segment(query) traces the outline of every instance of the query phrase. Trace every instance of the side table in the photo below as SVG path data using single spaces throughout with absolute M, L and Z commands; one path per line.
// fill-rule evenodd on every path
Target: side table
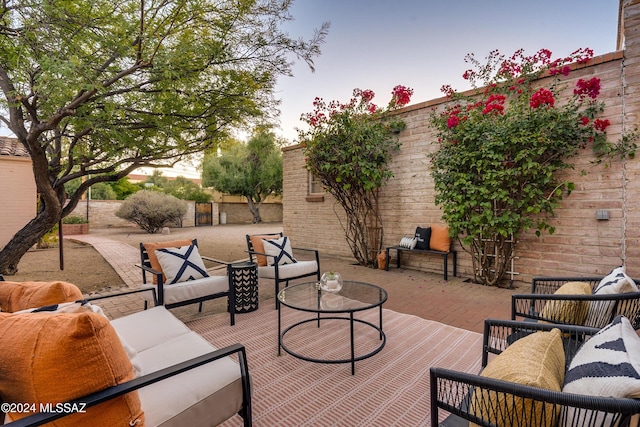
M 258 293 L 258 285 L 257 264 L 252 262 L 231 263 L 228 267 L 228 273 L 231 283 L 235 290 L 235 313 L 246 313 L 254 311 L 258 309 L 259 300 Z

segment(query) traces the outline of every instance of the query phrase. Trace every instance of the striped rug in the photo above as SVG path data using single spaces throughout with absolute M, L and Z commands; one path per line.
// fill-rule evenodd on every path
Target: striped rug
M 357 362 L 352 377 L 350 364 L 321 364 L 304 361 L 283 352 L 281 356 L 277 357 L 277 312 L 272 301 L 260 302 L 260 309 L 254 312 L 236 315 L 236 326 L 230 327 L 227 314 L 214 315 L 189 322 L 188 326 L 218 348 L 238 342 L 246 346 L 253 389 L 253 418 L 255 427 L 312 426 L 429 426 L 429 367 L 438 366 L 468 372 L 480 371 L 481 334 L 460 329 L 414 316 L 383 309 L 383 328 L 387 340 L 384 349 L 370 358 Z M 319 329 L 314 321 L 293 330 L 285 336 L 285 343 L 289 348 L 309 357 L 335 359 L 349 358 L 350 353 L 348 321 L 324 320 Z M 356 323 L 356 355 L 366 354 L 380 344 L 378 332 L 363 324 Z M 283 327 L 311 316 L 283 307 Z M 356 318 L 378 323 L 378 310 L 356 313 Z M 234 417 L 222 426 L 242 426 L 241 418 Z

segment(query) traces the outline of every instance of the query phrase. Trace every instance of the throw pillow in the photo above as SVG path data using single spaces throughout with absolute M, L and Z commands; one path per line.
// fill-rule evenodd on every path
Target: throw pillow
M 152 269 L 162 272 L 162 267 L 159 262 L 155 253 L 156 249 L 172 247 L 178 247 L 190 245 L 194 242 L 190 239 L 183 240 L 179 240 L 175 241 L 164 242 L 142 243 L 148 255 L 150 264 Z M 157 285 L 157 276 L 152 274 L 152 283 Z M 163 276 L 163 282 L 167 282 L 166 278 L 167 277 Z
M 270 234 L 268 235 L 254 235 L 250 236 L 250 240 L 253 251 L 264 254 L 265 250 L 263 240 L 276 239 L 281 238 L 280 234 Z M 266 256 L 258 254 L 256 256 L 258 266 L 267 266 L 269 262 Z
M 67 302 L 72 302 L 77 300 L 84 299 L 82 293 L 78 287 L 70 283 L 58 281 L 44 282 L 20 282 L 4 281 L 0 287 L 0 309 L 4 312 L 14 312 L 26 309 Z
M 89 313 L 23 314 L 0 313 L 0 348 L 12 350 L 0 353 L 0 393 L 4 401 L 39 404 L 65 402 L 134 379 L 133 369 L 116 333 L 107 318 L 100 313 Z M 144 424 L 144 416 L 137 392 L 132 392 L 90 408 L 84 413 L 73 414 L 56 421 L 55 426 L 129 425 Z M 28 413 L 10 413 L 9 418 L 13 420 L 29 415 Z
M 611 295 L 632 292 L 638 292 L 638 288 L 634 281 L 626 273 L 624 265 L 613 269 L 607 276 L 605 276 L 595 288 L 593 292 L 594 295 Z M 585 326 L 601 328 L 610 322 L 611 318 L 614 316 L 613 311 L 615 307 L 615 302 L 611 301 L 592 301 L 590 305 L 588 314 Z M 619 313 L 618 314 L 625 314 L 632 315 L 633 313 Z
M 269 265 L 276 265 L 274 264 L 282 265 L 292 263 L 297 263 L 297 260 L 294 258 L 290 242 L 287 236 L 276 239 L 263 239 L 264 250 L 267 255 L 270 255 L 269 260 Z
M 422 227 L 417 227 L 415 232 L 415 236 L 417 240 L 416 249 L 430 250 L 430 248 L 431 228 L 429 227 L 424 228 Z
M 405 248 L 410 249 L 414 249 L 416 246 L 417 242 L 417 238 L 413 237 L 408 237 L 404 236 L 406 237 L 402 237 L 401 242 L 400 240 L 399 246 Z
M 429 244 L 430 249 L 439 251 L 446 252 L 450 251 L 451 243 L 451 239 L 449 235 L 449 231 L 448 227 L 443 226 L 436 224 L 431 224 L 431 235 L 430 239 Z
M 538 332 L 526 336 L 515 342 L 490 362 L 480 375 L 514 383 L 556 391 L 560 391 L 564 380 L 565 357 L 560 330 L 554 329 L 548 332 Z M 500 393 L 485 391 L 475 391 L 470 402 L 470 412 L 499 426 L 520 425 L 530 425 L 553 426 L 557 420 L 553 418 L 553 407 L 549 404 L 545 411 L 546 419 L 538 420 L 542 411 L 542 403 L 534 403 L 529 399 L 524 399 Z
M 198 250 L 197 246 L 193 245 L 189 245 L 176 248 L 164 248 L 156 249 L 155 254 L 162 267 L 163 274 L 166 278 L 167 284 L 172 284 L 209 277 L 204 264 Z
M 57 304 L 24 310 L 16 312 L 13 314 L 32 313 L 54 314 L 58 313 L 86 313 L 91 312 L 100 314 L 107 317 L 99 306 L 92 304 L 85 300 L 79 300 L 79 301 Z M 143 375 L 142 365 L 136 350 L 126 342 L 120 334 L 118 334 L 121 343 L 133 367 L 135 378 Z
M 583 344 L 574 357 L 567 371 L 563 388 L 563 392 L 582 394 L 592 396 L 601 396 L 623 398 L 640 398 L 640 339 L 628 319 L 622 316 L 617 316 L 614 320 Z M 604 425 L 600 420 L 591 425 Z M 582 411 L 581 415 L 590 416 Z
M 551 322 L 556 323 L 579 325 L 583 325 L 587 316 L 589 308 L 589 301 L 579 300 L 548 300 L 540 314 L 542 318 Z M 567 282 L 554 292 L 555 295 L 591 295 L 591 287 L 589 283 L 583 282 Z

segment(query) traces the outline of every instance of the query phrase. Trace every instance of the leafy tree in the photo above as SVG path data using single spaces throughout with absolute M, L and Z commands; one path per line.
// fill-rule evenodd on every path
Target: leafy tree
M 214 154 L 207 154 L 203 161 L 202 183 L 206 187 L 211 187 L 218 191 L 229 194 L 242 196 L 246 198 L 254 223 L 263 223 L 259 208 L 268 195 L 282 194 L 282 158 L 278 143 L 274 134 L 264 130 L 258 130 L 246 144 L 238 143 L 226 150 L 222 151 L 220 155 Z
M 21 256 L 62 218 L 72 212 L 85 190 L 99 182 L 115 182 L 141 166 L 170 166 L 184 156 L 211 148 L 233 128 L 264 119 L 264 112 L 272 111 L 274 106 L 273 91 L 277 76 L 291 74 L 291 54 L 311 65 L 327 32 L 328 24 L 323 24 L 308 41 L 293 38 L 279 29 L 281 24 L 292 19 L 289 13 L 290 1 L 266 0 L 212 1 L 169 0 L 160 2 L 144 0 L 79 0 L 70 2 L 62 0 L 5 0 L 0 9 L 0 118 L 26 148 L 31 156 L 35 180 L 41 203 L 34 218 L 18 232 L 0 252 L 0 272 L 9 274 L 16 271 Z M 87 177 L 66 200 L 64 184 L 79 177 Z
M 182 176 L 179 176 L 172 180 L 169 180 L 161 190 L 166 194 L 170 194 L 178 198 L 185 200 L 192 200 L 198 202 L 210 202 L 212 197 L 211 195 L 203 191 L 198 184 L 189 179 Z
M 479 81 L 485 86 L 472 96 L 457 93 L 447 86 L 443 88 L 452 101 L 441 111 L 434 112 L 430 120 L 437 130 L 439 149 L 431 155 L 432 174 L 437 194 L 435 202 L 442 207 L 444 220 L 448 223 L 452 236 L 458 237 L 462 248 L 471 253 L 476 281 L 486 285 L 499 285 L 507 270 L 520 234 L 535 227 L 537 236 L 546 231 L 553 234 L 554 229 L 548 222 L 564 196 L 569 194 L 575 185 L 559 178 L 558 173 L 572 167 L 570 160 L 582 149 L 591 146 L 598 158 L 611 160 L 614 155 L 633 155 L 636 146 L 631 135 L 626 136 L 618 143 L 608 142 L 606 134 L 609 120 L 596 118 L 604 109 L 604 103 L 597 100 L 600 90 L 600 80 L 596 77 L 578 80 L 572 89 L 561 79 L 573 70 L 569 63 L 587 61 L 593 53 L 588 49 L 578 50 L 569 57 L 551 61 L 551 51 L 544 49 L 532 56 L 524 56 L 521 50 L 507 58 L 495 51 L 488 56 L 486 64 L 481 64 L 471 55 L 466 59 L 475 66 L 463 75 L 476 87 Z M 537 81 L 545 72 L 552 76 L 551 80 Z M 561 101 L 561 93 L 573 95 Z
M 91 186 L 91 199 L 96 200 L 117 200 L 117 194 L 109 183 L 103 182 L 99 182 Z
M 149 233 L 154 233 L 164 226 L 169 223 L 181 223 L 182 219 L 187 211 L 187 206 L 185 202 L 173 196 L 154 191 L 142 190 L 132 195 L 126 199 L 115 213 L 117 217 L 127 220 L 136 224 Z
M 139 184 L 131 182 L 128 177 L 123 177 L 117 181 L 110 184 L 116 195 L 116 199 L 121 200 L 125 200 L 129 196 L 134 193 L 141 190 L 143 186 Z
M 343 208 L 346 214 L 346 224 L 338 217 L 345 231 L 345 236 L 355 258 L 363 266 L 375 266 L 376 256 L 382 247 L 383 233 L 382 219 L 378 207 L 378 189 L 394 174 L 387 165 L 394 151 L 400 148 L 398 133 L 406 127 L 404 121 L 388 113 L 409 103 L 413 90 L 399 85 L 392 90 L 392 98 L 386 109 L 379 109 L 372 101 L 375 95 L 371 90 L 355 89 L 351 101 L 345 104 L 334 101 L 327 104 L 320 98 L 315 99 L 313 112 L 303 115 L 301 119 L 310 125 L 309 131 L 299 131 L 301 143 L 304 148 L 307 169 L 320 179 L 325 188 Z

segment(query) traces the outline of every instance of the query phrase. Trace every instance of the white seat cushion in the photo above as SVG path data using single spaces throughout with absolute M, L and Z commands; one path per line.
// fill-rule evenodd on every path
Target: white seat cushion
M 199 367 L 140 389 L 139 394 L 146 419 L 146 425 L 167 427 L 172 426 L 216 426 L 237 413 L 242 408 L 242 385 L 239 365 L 229 357 L 221 359 Z M 215 350 L 215 348 L 196 333 L 190 332 L 138 353 L 145 373 L 151 373 Z
M 211 276 L 199 279 L 167 285 L 163 285 L 164 295 L 164 304 L 171 304 L 206 296 L 222 292 L 227 292 L 229 289 L 229 280 L 227 275 L 222 276 Z M 152 302 L 153 298 L 151 292 L 143 292 L 142 295 L 148 301 Z M 145 285 L 142 287 L 148 287 L 154 285 Z
M 306 274 L 310 274 L 318 271 L 318 267 L 316 261 L 298 261 L 297 263 L 280 265 L 279 267 L 279 278 L 282 279 L 295 278 Z M 258 267 L 258 276 L 265 278 L 275 278 L 275 267 L 272 266 Z
M 132 347 L 139 353 L 147 349 L 158 345 L 178 336 L 184 335 L 192 332 L 184 324 L 173 315 L 163 306 L 159 306 L 153 308 L 112 320 L 111 324 L 119 335 Z M 150 371 L 142 371 L 147 373 Z

